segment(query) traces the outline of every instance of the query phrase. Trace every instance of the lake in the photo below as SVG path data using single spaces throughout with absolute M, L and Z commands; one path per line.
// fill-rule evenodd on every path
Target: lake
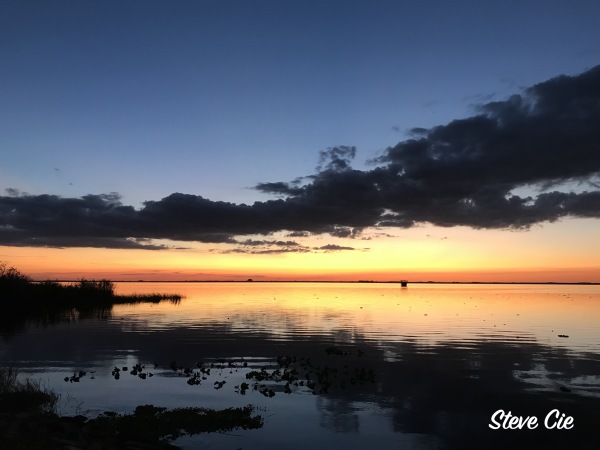
M 222 408 L 252 404 L 265 420 L 263 429 L 184 437 L 174 442 L 185 449 L 344 448 L 420 449 L 459 448 L 600 448 L 600 285 L 554 285 L 410 284 L 406 289 L 392 283 L 139 283 L 116 283 L 117 293 L 176 293 L 186 297 L 178 303 L 122 305 L 83 316 L 74 311 L 57 322 L 31 323 L 2 333 L 0 363 L 18 367 L 22 376 L 37 379 L 61 395 L 59 413 L 95 416 L 105 411 L 130 412 L 140 403 L 169 407 L 194 406 Z M 500 409 L 517 416 L 538 418 L 536 429 L 490 429 L 492 415 Z M 554 410 L 546 425 L 555 427 L 561 418 L 574 417 L 572 429 L 547 429 L 544 419 Z M 129 372 L 139 363 L 148 376 L 145 380 Z M 86 372 L 76 383 L 68 380 L 78 372 Z

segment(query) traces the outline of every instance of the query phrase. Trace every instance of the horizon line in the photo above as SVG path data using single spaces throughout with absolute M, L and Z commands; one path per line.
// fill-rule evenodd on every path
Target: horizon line
M 367 284 L 400 284 L 405 281 L 409 284 L 501 284 L 544 285 L 600 285 L 600 282 L 582 281 L 574 282 L 552 281 L 438 281 L 430 280 L 424 281 L 397 280 L 380 281 L 374 280 L 256 280 L 249 278 L 245 280 L 233 279 L 197 280 L 147 280 L 143 279 L 133 280 L 116 280 L 108 279 L 108 281 L 115 283 L 344 283 Z M 47 281 L 64 282 L 73 282 L 106 280 L 106 278 L 94 279 L 88 279 L 84 277 L 76 279 L 32 279 L 33 282 L 43 282 Z

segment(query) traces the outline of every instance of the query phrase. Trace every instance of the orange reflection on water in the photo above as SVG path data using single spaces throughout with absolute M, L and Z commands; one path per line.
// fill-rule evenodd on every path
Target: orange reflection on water
M 548 285 L 491 285 L 413 284 L 401 289 L 398 284 L 361 283 L 117 283 L 118 293 L 146 293 L 155 292 L 176 293 L 186 296 L 178 305 L 165 302 L 154 304 L 124 305 L 115 308 L 115 315 L 133 316 L 148 329 L 176 327 L 204 327 L 217 323 L 240 333 L 265 333 L 279 339 L 290 339 L 294 336 L 332 335 L 341 343 L 350 343 L 360 340 L 371 340 L 397 342 L 407 340 L 423 341 L 429 345 L 451 341 L 510 340 L 527 339 L 579 351 L 600 351 L 600 332 L 595 324 L 600 323 L 600 286 Z

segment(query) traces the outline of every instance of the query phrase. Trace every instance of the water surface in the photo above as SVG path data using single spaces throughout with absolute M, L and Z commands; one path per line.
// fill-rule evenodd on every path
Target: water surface
M 19 367 L 24 376 L 34 377 L 61 394 L 61 411 L 66 414 L 81 413 L 93 416 L 105 411 L 131 412 L 136 405 L 226 407 L 253 404 L 265 419 L 264 429 L 187 437 L 176 442 L 185 448 L 301 448 L 312 447 L 385 448 L 496 448 L 544 445 L 548 448 L 599 448 L 596 429 L 600 416 L 600 286 L 582 285 L 481 285 L 413 284 L 404 289 L 395 284 L 355 283 L 117 283 L 117 293 L 176 293 L 186 296 L 180 303 L 121 305 L 80 318 L 76 311 L 57 323 L 30 323 L 22 328 L 4 332 L 0 348 L 1 363 Z M 325 390 L 290 384 L 291 394 L 284 391 L 285 382 L 265 381 L 241 394 L 239 387 L 251 370 L 275 370 L 278 355 L 293 357 L 299 370 L 308 358 L 315 374 L 327 370 L 333 381 Z M 489 430 L 490 416 L 498 409 L 541 418 L 555 408 L 575 418 L 573 430 Z M 200 385 L 188 385 L 188 376 L 170 366 L 197 370 L 213 367 Z M 123 371 L 117 381 L 113 375 L 114 367 L 130 369 L 138 363 L 154 376 L 143 379 Z M 82 370 L 87 373 L 77 383 L 63 380 Z M 269 387 L 275 395 L 267 398 L 259 390 Z

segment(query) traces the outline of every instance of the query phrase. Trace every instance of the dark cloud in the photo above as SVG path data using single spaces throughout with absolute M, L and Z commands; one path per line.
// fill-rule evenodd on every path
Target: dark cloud
M 293 187 L 290 183 L 280 182 L 275 182 L 271 183 L 259 183 L 253 188 L 264 193 L 273 194 L 283 196 L 291 196 L 298 195 L 302 193 L 302 189 L 297 187 Z
M 51 195 L 27 195 L 10 188 L 5 196 L 0 196 L 0 245 L 87 246 L 134 248 L 165 248 L 152 242 L 156 239 L 224 243 L 241 246 L 240 251 L 253 251 L 251 244 L 241 244 L 235 237 L 286 231 L 288 237 L 305 237 L 312 234 L 328 233 L 336 237 L 354 237 L 366 228 L 381 226 L 407 228 L 423 222 L 445 227 L 461 225 L 477 228 L 504 228 L 525 229 L 533 224 L 568 217 L 600 217 L 600 191 L 597 183 L 600 172 L 600 71 L 599 66 L 577 76 L 561 76 L 538 84 L 503 101 L 494 101 L 480 105 L 473 116 L 428 129 L 414 128 L 409 139 L 387 149 L 371 170 L 356 170 L 350 167 L 357 148 L 346 146 L 332 147 L 320 153 L 317 173 L 288 182 L 260 183 L 255 189 L 284 197 L 250 205 L 211 201 L 200 196 L 176 193 L 157 201 L 147 201 L 140 210 L 123 204 L 117 194 L 89 195 L 79 198 L 63 198 Z M 272 241 L 267 249 L 256 245 L 255 251 L 275 252 L 300 251 L 302 246 L 280 245 Z M 564 188 L 577 183 L 578 189 Z
M 20 247 L 52 247 L 56 248 L 79 247 L 113 248 L 126 249 L 161 250 L 176 248 L 175 247 L 152 243 L 150 239 L 120 238 L 107 238 L 90 236 L 83 240 L 78 238 L 71 238 L 67 236 L 55 237 L 32 237 L 25 233 L 5 233 L 4 230 L 0 230 L 0 245 L 4 245 Z
M 401 218 L 447 226 L 464 225 L 483 228 L 526 227 L 536 222 L 556 220 L 565 216 L 600 217 L 599 192 L 568 193 L 552 192 L 526 198 L 510 194 L 517 188 L 529 185 L 546 187 L 552 184 L 594 178 L 600 171 L 600 85 L 600 66 L 576 77 L 562 76 L 534 86 L 502 102 L 493 102 L 480 106 L 478 115 L 420 132 L 422 137 L 402 142 L 386 151 L 379 161 L 388 165 L 378 178 L 385 194 L 382 204 Z
M 303 247 L 296 248 L 278 248 L 274 249 L 270 248 L 266 249 L 255 249 L 251 250 L 242 248 L 237 248 L 221 251 L 220 253 L 224 254 L 237 253 L 259 255 L 272 254 L 295 253 L 307 253 L 311 251 L 307 248 Z
M 246 239 L 246 240 L 236 242 L 241 246 L 236 248 L 222 251 L 221 253 L 245 253 L 253 255 L 262 255 L 282 253 L 302 253 L 315 252 L 319 253 L 323 251 L 327 252 L 345 250 L 355 250 L 351 247 L 344 247 L 333 244 L 326 245 L 319 247 L 310 247 L 302 245 L 295 241 L 285 241 L 266 239 Z
M 172 207 L 167 211 L 158 212 L 154 209 L 144 208 L 140 211 L 122 204 L 117 193 L 98 195 L 88 195 L 81 198 L 63 198 L 52 195 L 25 195 L 0 197 L 0 245 L 24 246 L 72 247 L 135 248 L 157 250 L 171 247 L 152 243 L 152 239 L 165 239 L 219 243 L 236 243 L 232 235 L 218 231 L 190 231 L 191 227 L 184 221 L 179 222 L 179 228 L 171 226 L 168 215 L 171 211 L 175 222 L 177 214 L 184 215 L 184 211 L 178 211 Z M 173 206 L 166 200 L 163 206 Z
M 255 243 L 249 245 L 245 243 L 241 243 L 243 246 L 220 251 L 220 253 L 226 254 L 233 253 L 252 254 L 257 255 L 272 254 L 295 253 L 307 253 L 312 250 L 308 247 L 297 244 L 290 246 L 272 246 L 269 243 L 262 245 Z
M 354 247 L 342 246 L 334 244 L 329 244 L 317 247 L 310 247 L 301 245 L 297 243 L 290 245 L 284 242 L 278 241 L 269 241 L 247 240 L 239 243 L 243 246 L 219 252 L 225 254 L 236 253 L 260 255 L 269 254 L 296 253 L 316 253 L 353 250 L 357 250 Z
M 345 238 L 355 238 L 361 235 L 363 230 L 361 228 L 357 228 L 334 226 L 326 227 L 319 231 L 322 233 L 327 233 L 334 237 Z
M 310 251 L 309 247 L 302 245 L 295 241 L 289 241 L 262 239 L 255 240 L 249 239 L 242 241 L 235 241 L 242 246 L 236 248 L 223 251 L 220 253 L 235 253 L 258 254 L 268 254 L 291 253 L 306 253 Z
M 21 191 L 17 190 L 19 189 L 11 188 L 6 188 L 5 191 L 9 196 L 19 196 L 21 195 Z
M 319 247 L 314 248 L 317 250 L 323 250 L 327 252 L 337 251 L 348 250 L 355 250 L 355 248 L 346 246 L 342 246 L 334 244 L 330 244 Z
M 270 245 L 282 247 L 299 247 L 300 245 L 298 242 L 294 241 L 269 240 L 252 240 L 248 239 L 239 243 L 247 246 L 259 246 Z
M 286 234 L 287 237 L 297 237 L 295 238 L 302 237 L 308 237 L 312 235 L 312 233 L 304 231 L 294 231 Z
M 337 146 L 335 147 L 331 147 L 326 150 L 319 152 L 319 163 L 316 169 L 317 172 L 330 171 L 338 172 L 350 169 L 351 162 L 356 156 L 356 146 Z
M 316 175 L 307 175 L 309 176 L 298 177 L 290 182 L 274 182 L 258 183 L 253 189 L 264 193 L 274 195 L 280 197 L 284 197 L 300 195 L 304 191 L 300 186 L 308 180 L 313 180 Z M 323 155 L 321 155 L 322 159 Z

